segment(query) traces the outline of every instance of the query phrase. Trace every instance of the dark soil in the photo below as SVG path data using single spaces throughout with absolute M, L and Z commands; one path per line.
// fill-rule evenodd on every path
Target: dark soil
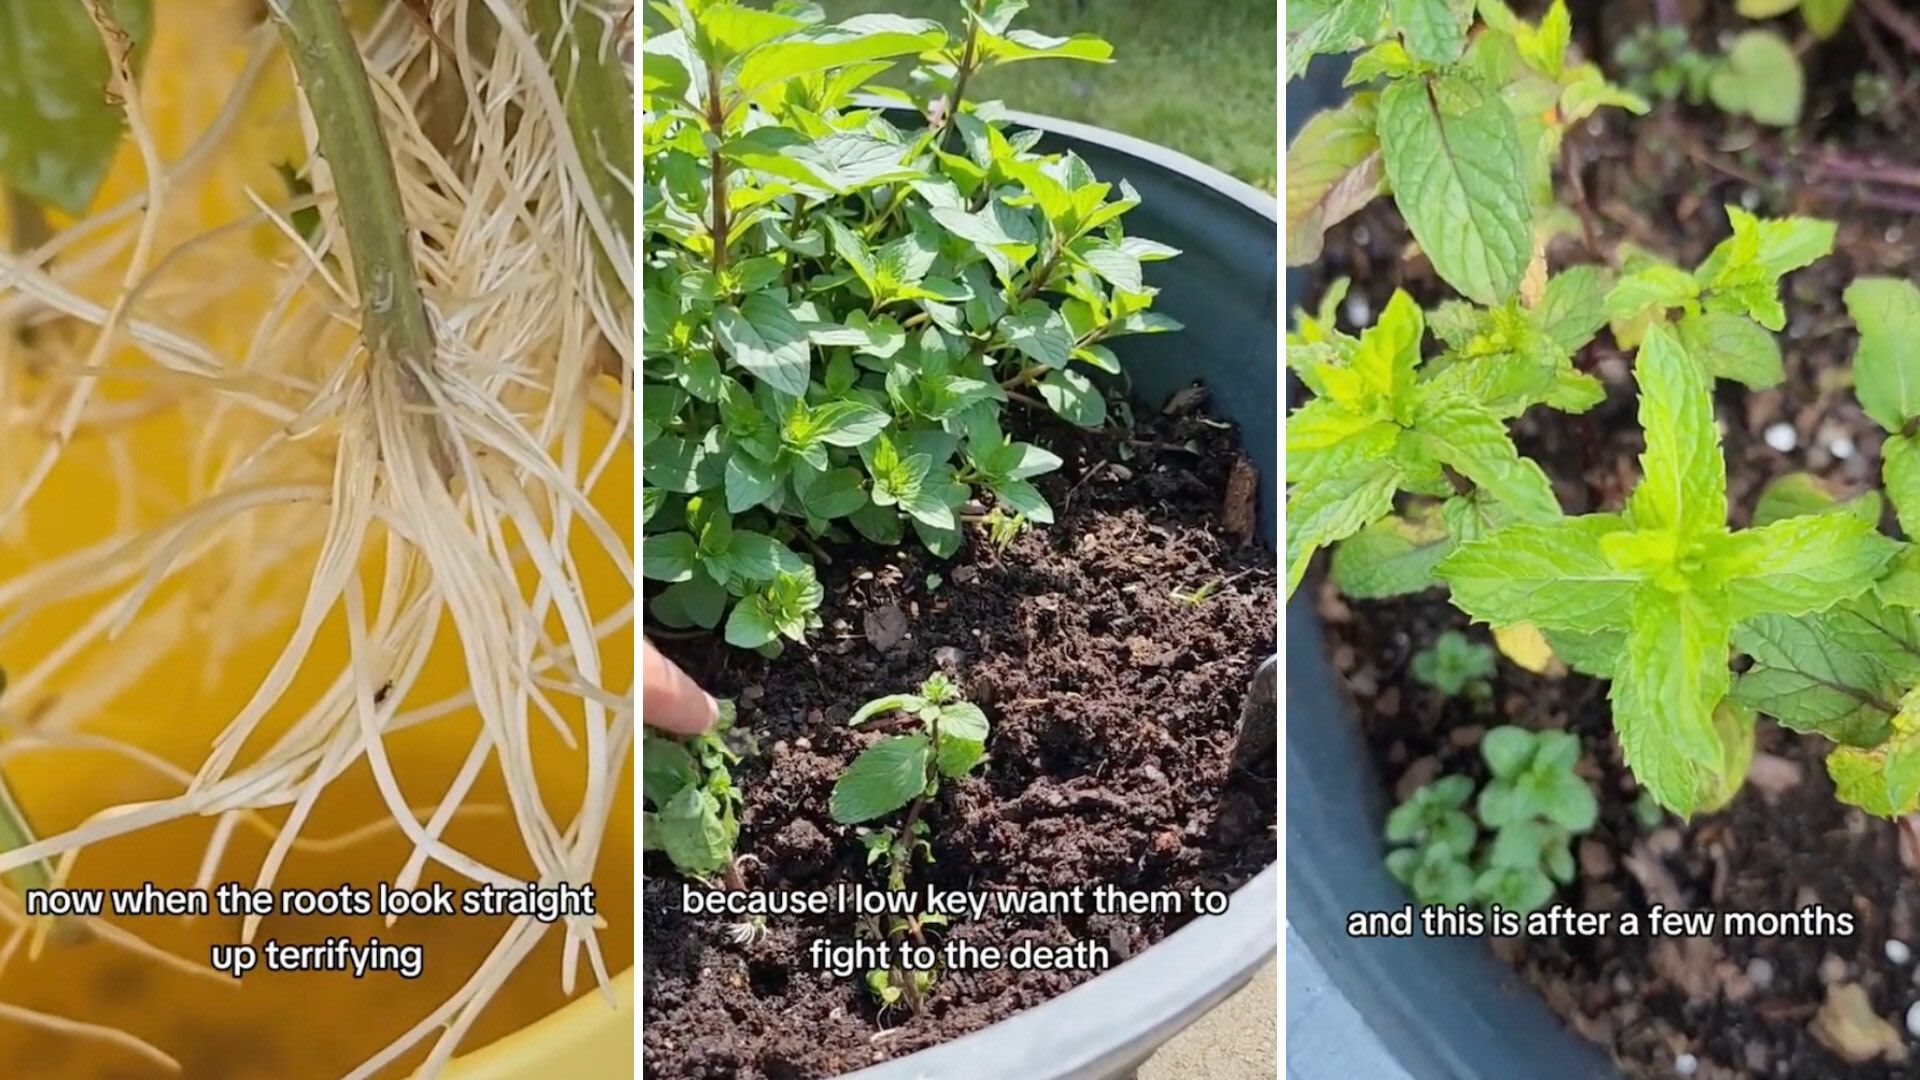
M 827 816 L 828 794 L 840 771 L 880 733 L 845 727 L 845 719 L 869 698 L 915 689 L 932 670 L 947 669 L 993 721 L 988 761 L 976 775 L 945 787 L 928 810 L 936 862 L 914 867 L 913 882 L 960 890 L 1056 889 L 1105 883 L 1138 891 L 1237 889 L 1277 857 L 1273 757 L 1244 772 L 1228 765 L 1241 704 L 1256 666 L 1276 649 L 1275 554 L 1225 535 L 1219 524 L 1237 447 L 1231 430 L 1196 415 L 1143 418 L 1127 436 L 1051 429 L 1027 436 L 1060 453 L 1066 467 L 1039 480 L 1059 520 L 1024 533 L 1001 554 L 977 528 L 953 562 L 911 548 L 842 552 L 822 571 L 828 627 L 774 663 L 703 641 L 660 644 L 717 694 L 740 700 L 739 730 L 757 745 L 734 771 L 748 798 L 739 849 L 760 862 L 745 869 L 751 889 L 812 891 L 843 882 L 882 883 L 885 868 L 868 868 L 860 839 Z M 770 920 L 770 935 L 746 947 L 731 942 L 724 920 L 682 911 L 680 881 L 658 855 L 647 856 L 644 887 L 644 1072 L 657 1080 L 813 1080 L 840 1075 L 973 1032 L 1054 997 L 1098 972 L 949 971 L 941 976 L 923 1016 L 880 1010 L 860 978 L 836 978 L 806 965 L 809 941 L 854 939 L 855 916 Z M 1141 952 L 1192 917 L 1004 917 L 990 912 L 982 921 L 953 925 L 949 934 L 987 945 L 1095 941 L 1121 957 Z M 1200 605 L 1176 598 L 1212 580 L 1222 584 Z M 908 634 L 883 652 L 888 621 Z
M 1489 641 L 1436 592 L 1389 602 L 1347 602 L 1322 583 L 1318 597 L 1337 664 L 1354 693 L 1380 774 L 1400 798 L 1443 772 L 1485 777 L 1477 746 L 1482 731 L 1503 722 L 1573 731 L 1587 744 L 1582 768 L 1602 797 L 1601 825 L 1579 846 L 1580 879 L 1558 899 L 1578 910 L 1644 913 L 1656 904 L 1697 910 L 1782 912 L 1818 905 L 1858 916 L 1852 937 L 1677 940 L 1640 936 L 1522 938 L 1495 946 L 1578 1032 L 1609 1048 L 1630 1078 L 1818 1077 L 1824 1080 L 1892 1080 L 1920 1069 L 1902 1053 L 1850 1062 L 1813 1032 L 1831 988 L 1859 985 L 1877 1016 L 1907 1041 L 1905 1015 L 1920 996 L 1920 898 L 1896 826 L 1839 805 L 1822 762 L 1828 744 L 1763 723 L 1751 782 L 1726 812 L 1645 827 L 1632 811 L 1637 791 L 1613 735 L 1605 684 L 1575 674 L 1536 676 L 1503 661 L 1490 705 L 1445 699 L 1411 678 L 1410 658 L 1449 628 Z M 1810 213 L 1842 222 L 1835 256 L 1787 280 L 1786 384 L 1757 394 L 1723 382 L 1719 393 L 1736 526 L 1743 524 L 1765 482 L 1788 471 L 1812 470 L 1849 495 L 1878 479 L 1880 435 L 1855 404 L 1847 378 L 1855 337 L 1840 294 L 1857 274 L 1920 275 L 1920 147 L 1911 134 L 1920 112 L 1920 38 L 1906 46 L 1865 9 L 1920 7 L 1859 0 L 1849 29 L 1808 51 L 1808 121 L 1786 136 L 1684 104 L 1666 104 L 1644 119 L 1608 114 L 1570 140 L 1600 250 L 1591 252 L 1577 233 L 1555 249 L 1556 264 L 1608 260 L 1625 240 L 1692 265 L 1730 232 L 1722 206 L 1736 202 L 1761 214 Z M 1581 360 L 1609 383 L 1610 400 L 1581 419 L 1530 413 L 1515 428 L 1523 452 L 1543 462 L 1569 512 L 1619 509 L 1638 475 L 1639 434 L 1627 358 L 1604 332 Z M 1442 294 L 1425 260 L 1403 258 L 1409 237 L 1389 204 L 1380 203 L 1330 236 L 1318 284 L 1349 275 L 1357 284 L 1342 321 L 1364 326 L 1399 286 L 1430 302 Z M 1574 4 L 1586 51 L 1610 68 L 1613 38 L 1654 16 L 1645 4 Z M 1740 23 L 1729 4 L 1664 3 L 1687 22 L 1699 47 Z M 1879 63 L 1895 75 L 1896 104 L 1874 116 L 1853 106 L 1854 75 Z M 1793 429 L 1793 450 L 1775 451 L 1763 435 L 1780 423 Z M 1839 175 L 1902 176 L 1901 183 L 1841 181 Z M 1792 16 L 1778 24 L 1791 38 L 1800 28 Z

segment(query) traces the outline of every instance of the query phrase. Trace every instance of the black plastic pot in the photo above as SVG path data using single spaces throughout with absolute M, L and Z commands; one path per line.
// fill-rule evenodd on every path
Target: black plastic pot
M 1137 403 L 1154 409 L 1198 378 L 1212 390 L 1211 408 L 1239 425 L 1245 452 L 1262 476 L 1260 527 L 1269 544 L 1277 537 L 1278 381 L 1276 286 L 1279 265 L 1276 202 L 1272 197 L 1181 154 L 1100 128 L 1025 114 L 1014 114 L 1013 126 L 1044 131 L 1043 150 L 1076 152 L 1103 182 L 1129 181 L 1143 202 L 1124 219 L 1128 232 L 1182 249 L 1180 258 L 1147 265 L 1148 282 L 1162 289 L 1154 307 L 1186 324 L 1181 333 L 1124 338 L 1115 344 Z M 1225 915 L 1198 919 L 1147 951 L 1051 1001 L 980 1032 L 854 1074 L 845 1080 L 1112 1080 L 1129 1075 L 1161 1045 L 1245 985 L 1277 950 L 1278 872 L 1276 864 L 1236 892 Z
M 1329 660 L 1312 599 L 1316 583 L 1310 578 L 1297 592 L 1286 613 L 1286 827 L 1287 921 L 1332 983 L 1398 1064 L 1416 1080 L 1618 1080 L 1620 1074 L 1602 1050 L 1568 1030 L 1535 994 L 1479 940 L 1415 936 L 1409 939 L 1352 939 L 1345 934 L 1349 912 L 1400 910 L 1414 901 L 1385 870 L 1382 831 L 1389 800 L 1386 787 L 1373 769 L 1351 698 Z M 1321 62 L 1287 89 L 1288 140 L 1315 113 L 1342 101 L 1342 67 Z M 1289 312 L 1318 299 L 1306 295 L 1306 274 L 1290 270 L 1286 285 Z M 1345 1075 L 1299 1077 L 1299 1080 L 1347 1080 Z

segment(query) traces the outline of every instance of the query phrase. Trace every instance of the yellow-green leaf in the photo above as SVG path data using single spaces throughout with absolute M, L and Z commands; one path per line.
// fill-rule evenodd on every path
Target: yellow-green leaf
M 1701 595 L 1649 588 L 1638 591 L 1625 652 L 1614 672 L 1610 690 L 1615 725 L 1627 763 L 1637 781 L 1665 807 L 1685 818 L 1699 809 L 1703 777 L 1719 773 L 1727 754 L 1713 714 L 1729 689 L 1728 638 L 1731 627 L 1725 615 Z
M 1916 354 L 1916 342 L 1920 342 L 1920 288 L 1904 279 L 1867 277 L 1856 279 L 1844 292 L 1845 303 L 1861 334 L 1853 366 L 1856 394 L 1866 414 L 1889 433 L 1901 433 L 1909 422 L 1920 417 L 1920 354 Z
M 1709 382 L 1703 368 L 1689 357 L 1672 330 L 1663 323 L 1649 327 L 1635 360 L 1635 375 L 1640 387 L 1639 416 L 1648 447 L 1640 459 L 1644 477 L 1628 500 L 1628 514 L 1637 530 L 1666 529 L 1686 536 L 1724 527 L 1727 515 L 1725 470 Z
M 1375 99 L 1373 94 L 1358 94 L 1340 107 L 1317 114 L 1303 127 L 1286 153 L 1286 208 L 1287 266 L 1307 265 L 1320 257 L 1326 232 L 1385 192 L 1384 171 L 1376 129 Z
M 108 96 L 111 68 L 106 46 L 84 3 L 74 0 L 13 0 L 0 8 L 0 183 L 31 200 L 77 216 L 89 207 L 114 158 L 124 126 L 123 111 Z M 131 60 L 137 70 L 151 38 L 151 0 L 116 0 L 103 5 L 134 44 Z

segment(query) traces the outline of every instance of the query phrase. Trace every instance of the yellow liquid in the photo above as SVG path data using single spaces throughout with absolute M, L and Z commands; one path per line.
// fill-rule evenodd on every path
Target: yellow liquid
M 52 1080 L 339 1080 L 447 1000 L 463 985 L 507 929 L 509 918 L 403 917 L 392 927 L 373 917 L 268 917 L 253 942 L 320 943 L 333 936 L 423 946 L 425 971 L 412 981 L 394 972 L 251 972 L 243 978 L 181 972 L 103 941 L 47 948 L 35 961 L 22 949 L 0 974 L 0 1002 L 121 1029 L 153 1044 L 183 1064 L 176 1075 L 128 1050 L 0 1018 L 0 1075 Z M 224 724 L 245 706 L 294 624 L 259 629 L 207 679 L 208 642 L 248 608 L 228 601 L 193 615 L 165 641 L 141 641 L 141 622 L 24 693 L 0 694 L 0 712 L 10 727 L 59 710 L 131 650 L 160 656 L 138 678 L 85 713 L 74 730 L 130 742 L 193 774 Z M 0 536 L 0 584 L 125 528 L 124 514 L 147 526 L 175 515 L 206 487 L 207 463 L 191 457 L 199 418 L 166 412 L 69 447 L 19 525 Z M 238 31 L 251 3 L 162 0 L 141 94 L 165 158 L 176 158 L 211 121 L 245 55 Z M 181 784 L 104 750 L 63 748 L 20 751 L 0 764 L 39 835 L 53 835 L 110 806 L 179 795 Z M 301 146 L 281 57 L 265 94 L 236 131 L 222 159 L 177 195 L 159 248 L 250 211 L 245 188 L 282 198 L 274 162 Z M 69 888 L 192 887 L 214 826 L 213 819 L 190 819 L 91 845 L 79 856 Z M 609 973 L 627 971 L 633 962 L 633 811 L 630 768 L 620 783 L 595 872 L 602 948 Z M 473 745 L 479 718 L 469 709 L 387 738 L 386 749 L 408 802 L 418 809 L 436 806 Z M 508 805 L 499 767 L 490 762 L 443 838 L 503 872 L 525 878 L 535 873 Z M 564 1005 L 557 926 L 522 964 L 461 1045 L 466 1052 L 525 1027 Z M 374 888 L 399 872 L 413 844 L 391 829 L 338 852 L 294 851 L 276 877 L 275 888 Z M 308 840 L 329 840 L 390 817 L 364 761 L 330 786 L 299 835 Z M 577 709 L 569 718 L 582 749 L 569 750 L 537 715 L 531 725 L 542 795 L 554 820 L 564 825 L 577 810 L 587 771 Z M 0 640 L 0 668 L 28 671 L 113 596 L 111 591 L 49 608 Z M 154 917 L 111 920 L 169 953 L 206 967 L 210 948 L 239 940 L 240 918 L 216 914 L 203 918 Z M 220 356 L 241 356 L 275 285 L 270 267 L 257 287 L 222 296 L 198 332 Z M 299 716 L 346 661 L 346 636 L 337 615 L 314 645 L 300 676 L 262 730 L 271 735 Z M 629 583 L 576 524 L 573 543 L 594 618 L 604 618 L 633 599 Z M 423 705 L 464 688 L 466 671 L 451 624 L 443 626 L 427 669 L 403 706 Z M 590 496 L 631 547 L 633 477 L 630 443 Z M 233 835 L 213 881 L 253 884 L 269 841 L 244 826 Z M 6 503 L 46 437 L 6 429 L 0 418 L 0 504 Z M 630 693 L 633 638 L 626 630 L 602 640 L 602 687 Z M 124 148 L 97 205 L 108 205 L 145 184 L 137 153 Z M 218 564 L 200 567 L 147 602 L 149 610 L 217 588 Z M 282 601 L 303 591 L 314 562 L 310 543 L 286 556 L 284 580 L 266 583 Z M 107 380 L 102 401 L 150 392 L 145 382 Z M 405 1077 L 423 1058 L 436 1033 L 381 1076 Z M 130 460 L 138 471 L 138 499 L 127 503 L 118 478 Z M 430 864 L 420 883 L 475 884 Z M 598 993 L 583 956 L 573 997 Z M 602 424 L 586 438 L 589 459 L 607 437 Z M 316 351 L 343 357 L 336 335 Z M 136 365 L 130 350 L 118 349 L 113 362 Z M 243 762 L 268 740 L 250 740 Z

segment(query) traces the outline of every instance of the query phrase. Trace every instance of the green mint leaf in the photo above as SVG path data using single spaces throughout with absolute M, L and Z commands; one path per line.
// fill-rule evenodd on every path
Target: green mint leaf
M 124 113 L 108 96 L 112 67 L 105 44 L 83 2 L 13 4 L 0 22 L 0 183 L 29 199 L 77 217 L 91 205 L 118 149 L 124 126 Z M 133 42 L 132 66 L 138 71 L 152 38 L 152 0 L 116 0 L 104 6 Z
M 1883 745 L 1869 749 L 1849 746 L 1835 747 L 1826 760 L 1839 800 L 1881 817 L 1898 818 L 1920 809 L 1920 688 L 1907 693 L 1890 725 L 1892 731 Z
M 1097 429 L 1105 423 L 1107 413 L 1105 398 L 1086 376 L 1070 370 L 1051 371 L 1036 384 L 1036 388 L 1049 407 L 1057 414 L 1070 423 L 1085 429 Z
M 1738 36 L 1708 83 L 1709 94 L 1716 106 L 1729 113 L 1748 116 L 1760 123 L 1784 129 L 1798 125 L 1804 104 L 1805 74 L 1789 42 L 1770 31 L 1752 30 Z
M 741 452 L 729 456 L 725 465 L 724 480 L 727 508 L 730 513 L 739 514 L 760 505 L 780 489 L 785 472 Z
M 1333 581 L 1343 594 L 1356 599 L 1378 599 L 1414 593 L 1436 586 L 1434 568 L 1451 550 L 1450 538 L 1437 512 L 1429 511 L 1407 516 L 1390 515 L 1371 524 L 1337 546 L 1330 565 Z
M 1007 317 L 1001 324 L 1001 336 L 1005 343 L 1033 361 L 1056 371 L 1065 369 L 1070 361 L 1075 342 L 1060 312 L 1041 301 L 1028 301 L 1018 312 Z
M 1844 501 L 1838 500 L 1819 477 L 1809 473 L 1786 473 L 1769 484 L 1756 503 L 1751 524 L 1756 528 L 1797 516 L 1834 513 L 1851 515 L 1877 528 L 1882 515 L 1883 501 L 1879 493 L 1870 490 Z
M 1588 345 L 1607 321 L 1606 302 L 1608 283 L 1605 273 L 1599 266 L 1584 265 L 1571 268 L 1550 278 L 1538 305 L 1529 313 L 1534 326 L 1553 340 L 1560 350 L 1569 356 Z
M 1373 44 L 1385 32 L 1388 0 L 1287 0 L 1284 25 L 1286 29 L 1286 78 L 1289 82 L 1303 74 L 1313 57 L 1354 52 Z
M 671 583 L 686 580 L 692 576 L 696 565 L 697 553 L 696 543 L 693 536 L 684 531 L 645 535 L 643 539 L 643 575 L 644 579 Z
M 1035 524 L 1053 524 L 1054 516 L 1049 505 L 1036 487 L 1025 480 L 1002 479 L 989 484 L 999 503 L 1016 514 L 1023 515 Z
M 833 787 L 830 799 L 830 815 L 840 824 L 860 824 L 892 813 L 906 806 L 926 788 L 932 747 L 925 734 L 887 737 L 869 747 L 852 762 Z
M 782 632 L 774 612 L 770 611 L 763 596 L 753 595 L 742 599 L 734 608 L 726 623 L 725 639 L 728 644 L 745 649 L 756 649 L 773 642 Z
M 1852 6 L 1852 0 L 1802 0 L 1799 5 L 1802 17 L 1810 31 L 1818 38 L 1823 40 L 1831 38 L 1843 24 Z
M 1797 731 L 1821 734 L 1845 745 L 1872 746 L 1885 738 L 1888 722 L 1905 687 L 1920 676 L 1920 630 L 1913 613 L 1861 599 L 1819 614 L 1796 618 L 1776 615 L 1759 616 L 1737 626 L 1732 643 L 1754 661 L 1735 687 L 1735 699 Z
M 898 711 L 908 711 L 917 712 L 924 703 L 919 696 L 907 694 L 896 694 L 882 697 L 868 702 L 859 708 L 847 721 L 848 727 L 856 727 L 875 717 Z
M 1054 37 L 1018 28 L 1003 35 L 989 31 L 982 33 L 976 47 L 982 60 L 995 66 L 1036 59 L 1067 59 L 1098 63 L 1109 63 L 1113 54 L 1110 43 L 1090 35 L 1075 35 L 1071 37 Z
M 1851 282 L 1844 294 L 1845 303 L 1861 335 L 1853 366 L 1856 396 L 1867 415 L 1889 433 L 1900 433 L 1920 415 L 1920 363 L 1915 362 L 1915 343 L 1920 341 L 1920 287 L 1901 279 L 1863 277 Z
M 1531 623 L 1543 629 L 1588 633 L 1626 626 L 1632 618 L 1634 596 L 1642 578 L 1616 569 L 1602 549 L 1602 538 L 1624 532 L 1626 523 L 1617 516 L 1596 514 L 1566 519 L 1551 525 L 1511 525 L 1486 538 L 1463 544 L 1441 562 L 1436 573 L 1451 588 L 1453 603 L 1475 619 L 1498 627 Z
M 1379 129 L 1386 175 L 1409 228 L 1443 280 L 1469 298 L 1486 305 L 1498 304 L 1514 293 L 1533 250 L 1532 215 L 1521 143 L 1513 114 L 1499 97 L 1461 75 L 1395 81 L 1382 94 L 1379 107 Z
M 808 514 L 823 520 L 845 517 L 869 505 L 863 477 L 859 470 L 849 466 L 836 468 L 824 473 L 797 470 L 793 473 L 795 493 Z
M 1714 377 L 1735 381 L 1754 389 L 1763 389 L 1777 385 L 1784 380 L 1783 362 L 1777 338 L 1747 317 L 1727 312 L 1701 312 L 1683 317 L 1679 324 L 1681 342 L 1686 351 Z
M 1651 311 L 1657 312 L 1685 305 L 1699 297 L 1700 287 L 1694 276 L 1671 265 L 1655 263 L 1623 275 L 1607 294 L 1604 307 L 1608 319 L 1624 322 L 1634 320 Z
M 810 365 L 807 335 L 782 298 L 770 293 L 760 293 L 746 298 L 737 309 L 723 306 L 714 310 L 714 335 L 733 360 L 769 386 L 791 397 L 804 397 L 808 386 Z
M 1714 720 L 1714 711 L 1726 694 L 1730 680 L 1727 653 L 1730 624 L 1711 602 L 1694 593 L 1675 593 L 1648 587 L 1637 592 L 1626 649 L 1609 688 L 1615 724 L 1627 764 L 1638 782 L 1663 806 L 1686 819 L 1699 807 L 1702 777 L 1719 774 L 1726 752 Z
M 1466 45 L 1466 20 L 1462 16 L 1471 14 L 1472 6 L 1456 4 L 1449 0 L 1390 0 L 1389 7 L 1393 20 L 1403 37 L 1410 55 L 1417 61 L 1437 65 L 1450 64 L 1459 58 Z
M 1756 720 L 1751 710 L 1730 697 L 1722 702 L 1714 712 L 1714 724 L 1723 749 L 1723 757 L 1717 769 L 1702 771 L 1698 807 L 1699 812 L 1710 813 L 1726 808 L 1743 786 L 1750 768 L 1756 740 Z
M 708 629 L 718 626 L 730 595 L 724 588 L 705 575 L 696 575 L 685 581 L 667 586 L 649 605 L 650 612 L 664 625 L 678 629 L 696 626 Z
M 753 48 L 741 61 L 735 77 L 740 94 L 749 98 L 776 84 L 818 72 L 901 56 L 917 55 L 944 45 L 948 34 L 939 22 L 888 15 L 861 15 L 832 26 L 807 28 Z
M 1366 462 L 1360 471 L 1295 486 L 1289 494 L 1285 516 L 1289 598 L 1296 589 L 1317 549 L 1347 538 L 1389 512 L 1402 473 L 1388 461 Z
M 1727 613 L 1735 622 L 1762 613 L 1801 615 L 1823 610 L 1865 592 L 1899 552 L 1899 545 L 1877 532 L 1876 525 L 1847 514 L 1794 517 L 1722 537 L 1708 548 L 1706 572 L 1725 583 Z
M 714 795 L 700 787 L 686 787 L 653 817 L 658 833 L 653 838 L 681 871 L 695 877 L 706 877 L 718 872 L 731 861 L 737 829 Z
M 890 424 L 891 418 L 884 410 L 856 401 L 845 400 L 828 402 L 811 411 L 808 420 L 811 436 L 831 446 L 854 448 L 865 444 Z
M 1533 733 L 1517 726 L 1505 725 L 1487 731 L 1481 740 L 1481 754 L 1495 778 L 1511 780 L 1523 774 L 1533 762 L 1536 749 L 1536 737 Z
M 1521 522 L 1548 522 L 1563 514 L 1550 482 L 1536 461 L 1521 457 L 1502 423 L 1474 402 L 1448 399 L 1425 408 L 1416 419 L 1415 436 L 1439 459 L 1509 506 Z
M 950 735 L 943 730 L 939 737 L 936 753 L 936 768 L 942 776 L 952 779 L 964 776 L 974 768 L 985 756 L 985 743 L 958 735 Z
M 643 744 L 643 796 L 646 802 L 656 809 L 663 808 L 683 790 L 700 782 L 700 774 L 691 756 L 683 745 L 673 740 L 647 734 Z
M 1648 448 L 1640 457 L 1643 478 L 1628 499 L 1628 516 L 1638 530 L 1667 530 L 1686 537 L 1724 528 L 1727 514 L 1725 470 L 1709 381 L 1669 328 L 1659 323 L 1649 328 L 1633 367 L 1640 388 L 1639 417 Z
M 1902 434 L 1889 437 L 1882 445 L 1882 476 L 1887 498 L 1892 502 L 1902 529 L 1909 538 L 1920 537 L 1920 443 L 1916 437 Z

